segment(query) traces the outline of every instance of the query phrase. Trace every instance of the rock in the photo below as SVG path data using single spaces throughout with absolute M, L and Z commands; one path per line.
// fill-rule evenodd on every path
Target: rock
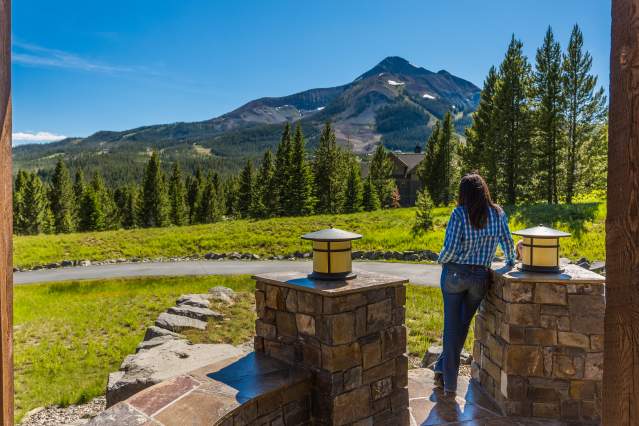
M 205 321 L 168 313 L 161 313 L 155 322 L 156 326 L 175 332 L 179 332 L 190 329 L 205 330 L 207 325 Z
M 588 269 L 590 268 L 590 262 L 584 257 L 582 257 L 575 263 L 579 266 L 583 268 Z
M 308 259 L 312 257 L 312 253 L 308 252 L 304 252 L 302 257 L 305 259 Z
M 213 363 L 232 357 L 237 357 L 243 354 L 242 350 L 227 344 L 190 344 L 184 340 L 171 340 L 162 344 L 126 357 L 121 366 L 119 372 L 110 373 L 107 388 L 107 407 L 126 399 L 145 388 L 179 375 L 184 374 Z
M 597 273 L 605 272 L 605 262 L 601 261 L 594 261 L 590 266 L 590 270 Z
M 217 320 L 223 319 L 223 315 L 215 311 L 205 308 L 188 305 L 182 305 L 178 306 L 169 308 L 167 312 L 170 314 L 178 315 L 202 321 L 206 321 L 210 318 L 219 319 Z
M 412 261 L 416 261 L 419 260 L 419 255 L 415 253 L 411 253 L 409 254 L 405 254 L 404 256 L 404 260 Z
M 73 265 L 73 261 L 69 260 L 64 260 L 61 262 L 61 266 L 64 267 L 74 266 Z
M 157 337 L 164 336 L 171 336 L 174 338 L 184 338 L 182 334 L 175 333 L 166 329 L 155 326 L 150 326 L 145 333 L 144 339 L 145 341 L 153 339 Z
M 424 356 L 422 362 L 422 367 L 427 368 L 432 366 L 437 360 L 443 350 L 442 346 L 430 346 Z
M 205 298 L 201 295 L 197 294 L 186 294 L 188 295 L 183 295 L 178 298 L 176 302 L 177 305 L 188 305 L 201 308 L 207 308 L 210 306 L 210 302 Z
M 209 289 L 208 294 L 209 298 L 218 301 L 222 302 L 226 304 L 232 304 L 234 303 L 233 299 L 236 293 L 231 289 L 223 286 L 217 286 Z
M 430 250 L 426 250 L 424 253 L 424 257 L 428 260 L 433 261 L 437 261 L 439 257 L 439 254 Z
M 431 368 L 435 363 L 441 354 L 443 350 L 443 346 L 431 346 L 426 353 L 422 361 L 421 366 L 425 368 Z M 472 362 L 472 355 L 463 349 L 460 358 L 460 363 L 463 365 L 470 365 Z
M 260 256 L 256 254 L 251 254 L 251 259 L 254 260 L 259 260 L 260 258 Z
M 163 335 L 151 339 L 142 341 L 136 348 L 136 353 L 142 350 L 149 349 L 158 346 L 167 342 L 171 340 L 175 340 L 176 337 L 169 335 Z
M 227 257 L 232 260 L 240 260 L 242 257 L 240 253 L 234 252 Z
M 559 259 L 560 265 L 563 265 L 572 264 L 572 260 L 568 258 L 562 257 Z
M 214 254 L 212 253 L 206 253 L 204 256 L 204 258 L 208 260 L 215 259 Z
M 83 267 L 91 266 L 91 261 L 89 260 L 81 260 L 79 263 L 80 266 L 85 266 Z
M 471 354 L 464 350 L 462 350 L 462 352 L 460 356 L 460 363 L 463 365 L 471 365 L 473 358 Z

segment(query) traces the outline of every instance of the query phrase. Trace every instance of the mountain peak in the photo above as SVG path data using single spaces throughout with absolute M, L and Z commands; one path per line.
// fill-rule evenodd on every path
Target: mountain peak
M 362 79 L 385 72 L 386 73 L 409 75 L 422 74 L 431 74 L 431 72 L 423 68 L 415 66 L 405 59 L 398 56 L 389 56 L 385 58 L 370 70 L 358 77 L 358 79 Z

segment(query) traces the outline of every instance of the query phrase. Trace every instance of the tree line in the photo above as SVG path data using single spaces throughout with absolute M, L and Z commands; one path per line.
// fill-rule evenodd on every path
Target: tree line
M 542 46 L 536 50 L 534 69 L 523 52 L 523 43 L 513 35 L 504 58 L 498 69 L 492 66 L 483 85 L 478 110 L 474 113 L 473 124 L 466 131 L 466 142 L 459 150 L 460 164 L 465 171 L 477 170 L 484 175 L 495 198 L 505 204 L 513 205 L 519 202 L 544 200 L 549 203 L 572 202 L 576 195 L 598 189 L 604 189 L 607 169 L 607 105 L 603 88 L 597 89 L 597 77 L 591 74 L 592 56 L 583 48 L 583 34 L 576 24 L 564 52 L 551 29 L 547 30 Z
M 329 122 L 323 127 L 317 149 L 309 156 L 301 126 L 296 124 L 294 131 L 288 122 L 284 127 L 280 142 L 274 154 L 268 149 L 257 166 L 250 159 L 238 175 L 223 179 L 216 173 L 206 173 L 198 167 L 193 174 L 185 174 L 177 161 L 173 163 L 170 173 L 164 173 L 158 152 L 153 152 L 145 166 L 141 182 L 120 186 L 114 189 L 108 188 L 99 172 L 87 180 L 80 169 L 73 178 L 65 162 L 59 158 L 49 181 L 43 181 L 37 173 L 19 169 L 14 182 L 14 230 L 15 234 L 66 233 L 78 231 L 97 231 L 123 228 L 175 226 L 212 223 L 227 218 L 261 218 L 318 214 L 352 213 L 364 210 L 370 211 L 385 207 L 399 206 L 398 191 L 391 177 L 392 164 L 385 149 L 380 145 L 371 158 L 368 177 L 362 178 L 360 159 L 337 144 L 334 130 Z

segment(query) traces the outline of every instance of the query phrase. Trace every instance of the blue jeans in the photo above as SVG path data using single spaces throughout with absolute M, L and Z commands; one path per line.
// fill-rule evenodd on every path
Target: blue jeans
M 440 285 L 443 297 L 444 307 L 444 319 L 443 350 L 434 367 L 434 372 L 443 374 L 444 387 L 445 391 L 452 392 L 456 391 L 457 385 L 457 379 L 460 363 L 460 355 L 463 348 L 472 319 L 485 295 L 489 285 L 489 270 L 482 266 L 448 263 L 443 265 Z

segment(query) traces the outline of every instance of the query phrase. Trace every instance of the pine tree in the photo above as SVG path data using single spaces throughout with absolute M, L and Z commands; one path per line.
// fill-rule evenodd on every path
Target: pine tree
M 566 168 L 566 202 L 571 203 L 581 181 L 585 179 L 584 173 L 580 166 L 583 162 L 583 158 L 589 155 L 585 148 L 590 140 L 595 137 L 606 116 L 606 100 L 603 88 L 596 90 L 597 82 L 597 77 L 591 74 L 592 58 L 589 52 L 583 52 L 583 35 L 578 25 L 574 25 L 567 51 L 563 58 L 562 72 L 563 94 L 566 100 L 567 147 Z
M 82 231 L 100 231 L 106 229 L 106 216 L 99 196 L 92 185 L 87 187 L 86 187 L 80 200 L 79 217 L 79 229 Z
M 346 187 L 345 202 L 343 211 L 347 213 L 353 213 L 361 211 L 363 207 L 363 186 L 361 176 L 360 165 L 355 161 L 351 161 L 351 164 Z
M 377 147 L 373 155 L 370 165 L 370 175 L 382 207 L 386 207 L 390 206 L 392 192 L 394 188 L 395 184 L 392 178 L 393 165 L 382 143 L 380 143 Z
M 169 181 L 168 193 L 169 215 L 170 221 L 173 225 L 180 226 L 185 225 L 187 218 L 186 195 L 186 190 L 179 165 L 176 161 L 173 166 L 171 175 Z
M 221 215 L 218 194 L 218 189 L 216 182 L 216 178 L 209 176 L 204 186 L 198 208 L 198 213 L 197 218 L 199 223 L 213 223 L 221 219 Z
M 456 156 L 457 154 L 456 147 L 457 145 L 451 113 L 447 112 L 441 125 L 435 151 L 435 163 L 432 171 L 436 174 L 432 178 L 437 186 L 434 189 L 437 195 L 434 201 L 438 204 L 449 205 L 454 199 L 455 194 L 456 178 L 458 171 Z
M 93 192 L 98 198 L 100 211 L 103 216 L 103 224 L 100 229 L 110 230 L 117 229 L 121 226 L 119 219 L 118 210 L 113 197 L 106 185 L 102 176 L 97 171 L 93 177 L 90 187 L 92 188 Z
M 265 153 L 260 164 L 256 185 L 256 199 L 254 205 L 254 215 L 257 217 L 269 217 L 274 215 L 277 210 L 277 199 L 274 193 L 273 183 L 275 171 L 275 165 L 271 151 L 268 149 Z
M 246 164 L 241 173 L 240 177 L 238 199 L 238 212 L 241 217 L 250 217 L 254 210 L 255 200 L 255 183 L 253 165 L 249 159 Z
M 495 113 L 494 117 L 496 129 L 495 139 L 497 152 L 500 154 L 495 158 L 497 166 L 497 188 L 493 191 L 509 205 L 513 205 L 525 195 L 530 178 L 532 160 L 530 138 L 530 76 L 531 72 L 529 63 L 523 52 L 523 44 L 513 36 L 499 71 L 499 78 L 495 93 Z
M 466 144 L 462 152 L 462 161 L 463 173 L 468 173 L 472 171 L 477 171 L 483 176 L 491 189 L 497 187 L 497 171 L 496 166 L 499 153 L 495 145 L 495 138 L 496 128 L 494 119 L 495 109 L 494 101 L 495 93 L 498 77 L 495 67 L 491 67 L 486 78 L 481 92 L 479 105 L 475 113 L 473 113 L 473 121 L 471 126 L 466 129 Z
M 222 218 L 226 212 L 226 197 L 225 188 L 218 173 L 214 172 L 211 180 L 215 194 L 215 200 L 213 212 L 213 217 L 214 221 L 218 221 L 222 219 Z
M 564 99 L 562 95 L 561 74 L 561 49 L 559 43 L 555 41 L 554 35 L 550 26 L 546 33 L 542 47 L 537 50 L 536 57 L 536 69 L 533 75 L 533 88 L 535 104 L 534 121 L 538 139 L 537 144 L 537 151 L 535 157 L 538 161 L 535 168 L 541 185 L 539 193 L 544 195 L 548 203 L 557 203 L 559 198 L 559 170 L 563 140 L 562 130 L 563 126 L 563 119 Z
M 154 151 L 151 156 L 146 167 L 143 179 L 140 206 L 139 222 L 142 227 L 159 227 L 167 225 L 168 216 L 167 201 L 164 178 L 161 168 L 158 152 Z
M 362 203 L 365 211 L 374 211 L 380 209 L 380 204 L 379 199 L 377 195 L 377 191 L 374 185 L 370 176 L 365 179 L 363 186 L 363 199 Z
M 416 218 L 411 232 L 415 235 L 420 235 L 433 228 L 433 202 L 427 190 L 422 190 L 417 193 L 416 208 Z
M 67 233 L 75 230 L 75 197 L 69 171 L 63 161 L 60 158 L 57 163 L 52 177 L 50 197 L 50 203 L 54 221 L 54 229 L 56 233 Z
M 13 228 L 15 234 L 26 234 L 29 226 L 25 215 L 26 213 L 25 196 L 27 184 L 30 178 L 30 174 L 26 171 L 21 169 L 17 173 L 14 185 L 13 200 Z
M 25 183 L 23 200 L 24 206 L 23 214 L 24 222 L 24 234 L 33 235 L 48 232 L 52 229 L 52 215 L 47 197 L 46 189 L 37 173 L 30 173 Z
M 186 194 L 188 213 L 188 220 L 191 225 L 197 223 L 198 207 L 201 200 L 202 192 L 202 188 L 204 184 L 201 170 L 198 166 L 194 175 L 187 178 L 187 194 Z
M 226 180 L 224 184 L 225 200 L 225 214 L 230 217 L 236 217 L 239 215 L 238 208 L 239 180 L 237 176 L 232 176 Z M 277 211 L 277 200 L 273 192 L 272 193 L 273 200 L 275 204 L 272 211 L 275 212 Z M 273 215 L 276 213 L 272 213 Z
M 437 121 L 434 126 L 430 136 L 426 143 L 426 150 L 424 158 L 419 166 L 418 174 L 421 181 L 421 186 L 427 190 L 432 198 L 437 196 L 440 183 L 436 181 L 437 177 L 437 152 L 441 130 L 441 125 L 439 121 Z
M 117 189 L 114 194 L 114 198 L 119 214 L 118 214 L 120 223 L 123 228 L 128 229 L 135 228 L 137 225 L 137 199 L 138 189 L 134 186 L 125 186 Z
M 322 130 L 318 147 L 315 152 L 315 156 L 313 165 L 315 198 L 317 202 L 316 207 L 316 212 L 321 213 L 339 213 L 344 203 L 343 201 L 344 197 L 348 169 L 345 167 L 346 163 L 346 157 L 340 148 L 337 146 L 335 134 L 329 122 L 327 122 Z
M 291 143 L 291 130 L 290 123 L 287 122 L 282 133 L 281 140 L 277 148 L 275 162 L 275 172 L 273 180 L 273 184 L 274 194 L 277 200 L 277 210 L 275 215 L 280 216 L 290 214 L 289 194 L 290 170 L 292 148 Z
M 73 187 L 74 197 L 75 202 L 74 205 L 74 220 L 79 228 L 80 206 L 81 200 L 84 192 L 86 183 L 85 182 L 84 175 L 81 169 L 77 169 L 75 174 Z
M 313 196 L 313 175 L 306 157 L 305 142 L 301 126 L 298 121 L 295 132 L 291 153 L 290 176 L 289 190 L 290 204 L 290 214 L 295 215 L 306 215 L 312 213 L 314 201 Z

